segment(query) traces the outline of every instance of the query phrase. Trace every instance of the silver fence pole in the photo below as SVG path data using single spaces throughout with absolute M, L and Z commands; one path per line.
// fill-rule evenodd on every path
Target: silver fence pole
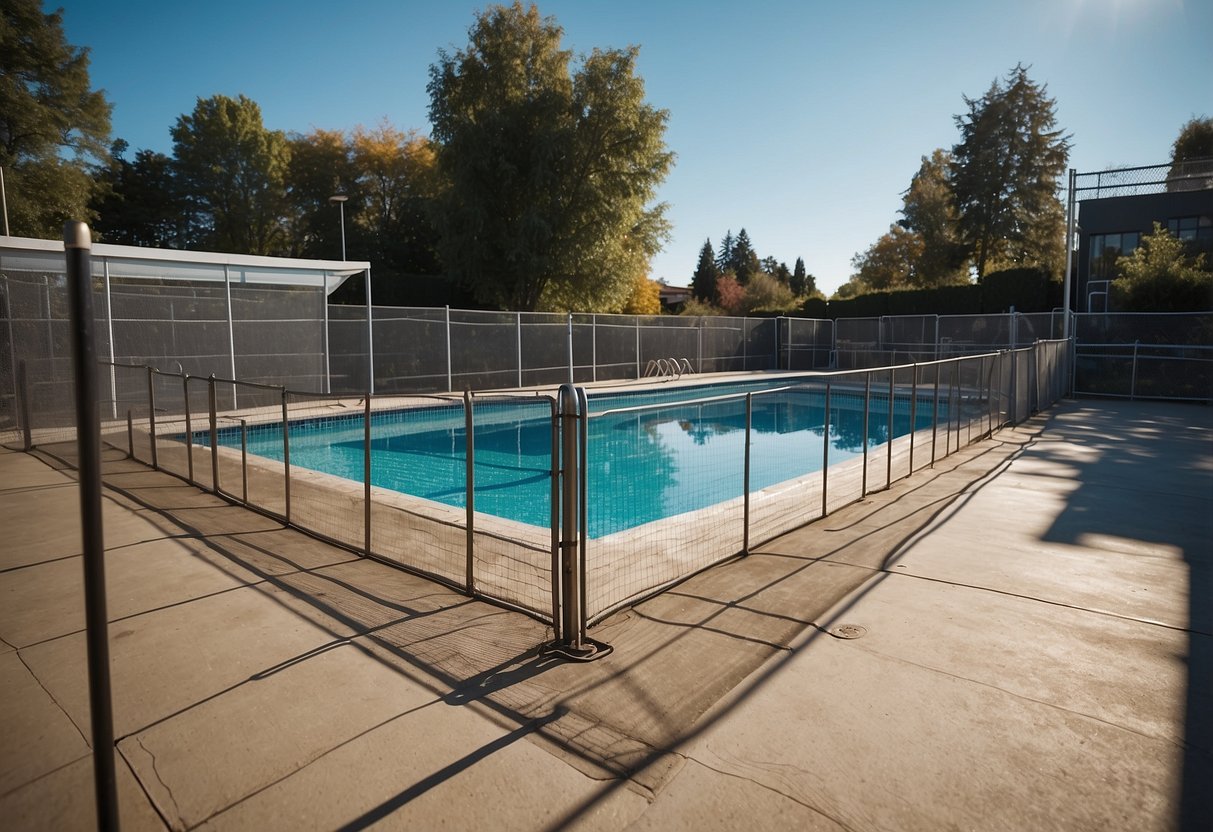
M 1073 259 L 1075 212 L 1076 204 L 1075 200 L 1076 172 L 1072 167 L 1068 174 L 1066 229 L 1065 245 L 1066 249 L 1066 259 L 1063 283 L 1063 321 L 1062 338 L 1068 340 L 1070 336 L 1070 313 L 1071 275 Z
M 80 511 L 83 545 L 87 655 L 97 821 L 100 830 L 117 830 L 119 823 L 110 677 L 102 505 L 100 418 L 98 409 L 97 356 L 91 280 L 91 237 L 87 224 L 69 221 L 64 227 L 67 278 L 71 307 L 71 342 L 75 376 L 75 411 L 77 435 Z
M 281 404 L 283 447 L 284 479 L 284 522 L 289 526 L 291 518 L 291 487 L 288 400 L 288 392 L 284 386 L 281 390 Z
M 697 319 L 697 373 L 702 374 L 703 354 L 703 334 L 705 321 L 702 316 Z
M 561 601 L 563 597 L 561 579 L 562 575 L 560 537 L 560 490 L 561 414 L 558 408 L 558 399 L 550 399 L 550 494 L 551 568 L 550 576 L 552 592 L 552 621 L 554 640 L 558 643 L 562 641 Z
M 110 366 L 109 370 L 110 382 L 111 417 L 117 420 L 118 413 L 116 397 L 116 382 L 115 353 L 113 329 L 113 320 L 111 294 L 111 288 L 108 258 L 102 258 L 104 289 L 106 308 L 106 316 L 109 360 Z
M 573 322 L 572 313 L 569 312 L 567 318 L 567 342 L 568 364 L 568 380 L 570 384 L 575 383 L 574 372 L 573 332 Z
M 248 506 L 248 477 L 247 454 L 247 419 L 240 418 L 241 456 L 242 488 L 242 502 Z
M 372 454 L 372 399 L 369 395 L 364 398 L 364 421 L 363 442 L 364 446 L 363 459 L 364 493 L 364 554 L 369 557 L 371 553 L 372 539 L 372 525 L 371 521 L 372 509 Z
M 229 265 L 224 263 L 224 279 L 225 301 L 229 346 L 229 358 L 230 378 L 234 380 L 238 378 L 237 374 L 234 341 L 234 322 Z M 232 408 L 237 409 L 237 386 L 232 384 Z
M 445 330 L 446 360 L 447 392 L 453 391 L 451 336 L 450 305 L 445 305 Z
M 129 407 L 127 410 L 127 426 L 128 448 L 128 458 L 134 459 L 133 436 L 133 418 L 132 411 Z
M 475 508 L 474 485 L 474 418 L 471 392 L 464 390 L 465 439 L 466 501 L 466 555 L 465 584 L 467 593 L 472 596 L 475 590 L 474 575 L 474 516 Z
M 331 392 L 330 344 L 329 328 L 328 291 L 328 272 L 324 272 L 322 276 L 321 301 L 323 317 L 322 324 L 323 329 L 324 373 L 324 379 L 323 390 L 326 394 Z
M 941 367 L 940 363 L 937 362 L 933 365 L 935 370 L 934 377 L 934 386 L 932 420 L 932 425 L 931 466 L 933 466 L 936 459 L 938 424 L 939 390 Z
M 742 320 L 742 345 L 742 358 L 743 362 L 742 367 L 742 371 L 745 372 L 748 368 L 747 339 L 747 325 L 748 319 L 743 317 Z
M 909 424 L 909 471 L 912 475 L 914 471 L 914 457 L 916 426 L 917 391 L 918 375 L 918 366 L 916 362 L 913 365 L 913 374 L 911 388 Z
M 562 521 L 561 549 L 562 627 L 562 642 L 576 649 L 580 648 L 580 628 L 577 621 L 580 605 L 578 595 L 580 580 L 577 574 L 577 524 L 578 514 L 577 501 L 578 495 L 577 456 L 578 452 L 576 391 L 572 384 L 564 384 L 559 391 L 562 447 L 561 451 Z
M 592 353 L 592 359 L 591 364 L 592 372 L 591 381 L 597 382 L 597 344 L 596 340 L 597 330 L 597 314 L 592 314 L 591 319 Z
M 939 314 L 934 315 L 935 331 L 934 338 L 933 359 L 938 361 L 939 355 L 940 342 L 939 335 Z
M 368 393 L 372 395 L 375 393 L 374 339 L 373 324 L 373 307 L 371 273 L 369 267 L 365 272 L 365 286 L 367 310 L 368 361 Z M 448 363 L 449 361 L 449 322 L 448 324 Z
M 641 336 L 639 320 L 639 316 L 633 316 L 634 320 L 635 335 L 636 379 L 641 379 Z
M 587 622 L 587 553 L 588 537 L 588 432 L 589 410 L 587 397 L 584 388 L 576 388 L 578 410 L 579 458 L 579 492 L 578 497 L 579 515 L 578 556 L 577 570 L 579 585 L 578 625 L 576 646 L 585 649 Z
M 523 384 L 522 340 L 522 330 L 521 313 L 519 310 L 516 314 L 516 349 L 517 371 L 517 387 L 521 388 Z
M 871 371 L 866 371 L 865 376 L 864 403 L 862 438 L 862 448 L 863 466 L 861 484 L 861 498 L 866 496 L 867 490 L 869 453 L 868 449 L 869 441 L 869 424 L 871 381 Z
M 1135 340 L 1133 350 L 1131 374 L 1130 395 L 1130 400 L 1135 400 L 1135 395 L 1137 372 L 1138 356 L 1139 340 Z
M 742 553 L 749 555 L 750 517 L 751 450 L 752 412 L 752 392 L 747 392 L 745 402 L 745 430 L 744 453 L 743 482 L 743 542 Z
M 158 469 L 158 453 L 156 432 L 155 409 L 154 382 L 154 369 L 148 365 L 147 371 L 148 406 L 151 462 L 153 469 Z
M 955 400 L 957 441 L 956 450 L 958 451 L 961 446 L 961 405 L 960 360 L 958 357 L 953 366 L 953 383 L 955 391 L 954 396 Z
M 887 457 L 886 488 L 891 486 L 892 479 L 891 475 L 892 469 L 893 444 L 895 435 L 894 426 L 895 370 L 890 369 L 889 374 L 887 438 Z
M 828 503 L 827 499 L 830 437 L 831 385 L 827 380 L 825 390 L 823 433 L 822 489 L 822 518 L 828 514 Z
M 19 398 L 19 408 L 23 437 L 23 450 L 27 452 L 33 448 L 32 437 L 30 390 L 29 386 L 26 359 L 20 359 L 17 366 L 17 390 Z
M 211 455 L 212 481 L 212 492 L 218 494 L 220 490 L 218 442 L 217 433 L 217 416 L 215 374 L 211 372 L 208 382 L 209 435 Z
M 194 477 L 193 444 L 191 414 L 188 383 L 189 373 L 183 372 L 182 377 L 184 404 L 185 434 L 187 457 L 187 481 L 191 484 L 195 484 Z

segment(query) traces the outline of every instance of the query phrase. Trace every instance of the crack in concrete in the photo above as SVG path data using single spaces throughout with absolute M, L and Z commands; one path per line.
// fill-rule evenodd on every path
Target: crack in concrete
M 748 782 L 761 788 L 779 795 L 798 804 L 832 822 L 848 832 L 854 832 L 853 828 L 838 818 L 800 798 L 746 775 L 718 768 L 690 754 L 688 759 L 718 774 Z
M 1153 735 L 1097 716 L 1007 689 L 996 684 L 965 676 L 878 650 L 868 645 L 858 645 L 859 649 L 870 654 L 935 673 L 960 681 L 991 689 L 1020 700 L 1040 705 L 1068 714 L 1100 723 L 1109 727 L 1131 733 L 1144 739 L 1166 743 L 1182 750 L 1191 750 L 1213 758 L 1213 754 L 1208 749 L 1188 743 L 1181 739 Z
M 153 773 L 163 790 L 172 806 L 175 823 L 171 821 L 161 812 L 162 817 L 171 827 L 183 829 L 187 827 L 170 788 L 159 772 L 155 756 L 143 743 L 139 736 L 134 736 L 133 738 L 140 748 L 150 759 Z M 154 806 L 156 801 L 152 800 Z
M 19 660 L 32 678 L 55 706 L 60 710 L 80 736 L 86 747 L 92 748 L 89 738 L 85 734 L 66 709 L 62 705 L 45 685 L 40 680 L 26 661 L 19 648 L 15 652 Z

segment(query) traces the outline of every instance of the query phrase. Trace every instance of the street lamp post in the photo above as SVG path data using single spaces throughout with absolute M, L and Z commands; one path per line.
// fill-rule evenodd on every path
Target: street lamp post
M 341 236 L 341 249 L 342 261 L 346 260 L 346 249 L 344 219 L 344 203 L 348 200 L 348 196 L 344 194 L 337 194 L 329 197 L 329 202 L 339 205 L 340 214 Z

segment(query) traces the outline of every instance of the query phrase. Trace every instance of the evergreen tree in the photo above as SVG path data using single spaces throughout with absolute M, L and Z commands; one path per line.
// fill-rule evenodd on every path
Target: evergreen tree
M 789 286 L 795 295 L 802 296 L 808 293 L 808 285 L 806 268 L 802 257 L 798 257 L 795 262 Z
M 897 222 L 902 227 L 919 235 L 922 241 L 922 253 L 913 270 L 915 286 L 926 287 L 966 282 L 968 278 L 966 246 L 959 239 L 959 218 L 956 208 L 950 172 L 951 155 L 946 151 L 937 148 L 930 157 L 923 157 L 920 167 L 903 196 L 902 219 Z
M 719 273 L 732 270 L 732 261 L 735 241 L 730 229 L 723 238 L 715 261 Z
M 994 262 L 1009 265 L 1038 265 L 1057 272 L 1064 261 L 1064 214 L 1058 195 L 1058 182 L 1067 167 L 1069 139 L 1056 125 L 1055 101 L 1046 95 L 1046 87 L 1032 82 L 1025 67 L 1018 65 L 1002 80 L 996 79 L 986 93 L 978 99 L 963 98 L 969 112 L 954 117 L 962 138 L 952 149 L 951 178 L 957 208 L 961 241 L 973 252 L 979 280 Z
M 761 271 L 761 266 L 757 255 L 744 228 L 742 228 L 734 241 L 729 270 L 733 272 L 740 284 L 745 285 L 751 276 Z
M 703 301 L 711 303 L 716 303 L 716 286 L 720 273 L 715 261 L 713 248 L 709 237 L 705 242 L 701 250 L 698 263 L 693 277 L 691 286 L 694 297 Z

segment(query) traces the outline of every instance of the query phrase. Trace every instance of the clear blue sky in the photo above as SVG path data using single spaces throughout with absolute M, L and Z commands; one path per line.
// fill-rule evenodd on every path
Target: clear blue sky
M 1018 61 L 1031 65 L 1030 75 L 1056 99 L 1060 125 L 1073 135 L 1072 165 L 1080 170 L 1166 161 L 1179 127 L 1192 116 L 1213 115 L 1213 0 L 947 0 L 943 2 L 755 0 L 747 4 L 709 0 L 544 0 L 538 7 L 563 25 L 567 49 L 640 45 L 639 68 L 650 102 L 671 112 L 666 140 L 678 160 L 659 197 L 669 203 L 674 237 L 654 262 L 651 276 L 688 284 L 702 242 L 745 227 L 760 254 L 791 263 L 800 255 L 828 294 L 851 275 L 850 259 L 887 229 L 922 155 L 956 142 L 953 115 L 963 110 L 962 94 L 978 96 Z M 268 127 L 288 131 L 373 125 L 383 119 L 428 134 L 426 74 L 441 48 L 462 47 L 479 4 L 465 0 L 413 0 L 181 3 L 162 0 L 64 0 L 68 41 L 91 49 L 92 80 L 114 103 L 113 133 L 136 147 L 171 153 L 170 126 L 202 96 L 244 94 L 260 103 Z

